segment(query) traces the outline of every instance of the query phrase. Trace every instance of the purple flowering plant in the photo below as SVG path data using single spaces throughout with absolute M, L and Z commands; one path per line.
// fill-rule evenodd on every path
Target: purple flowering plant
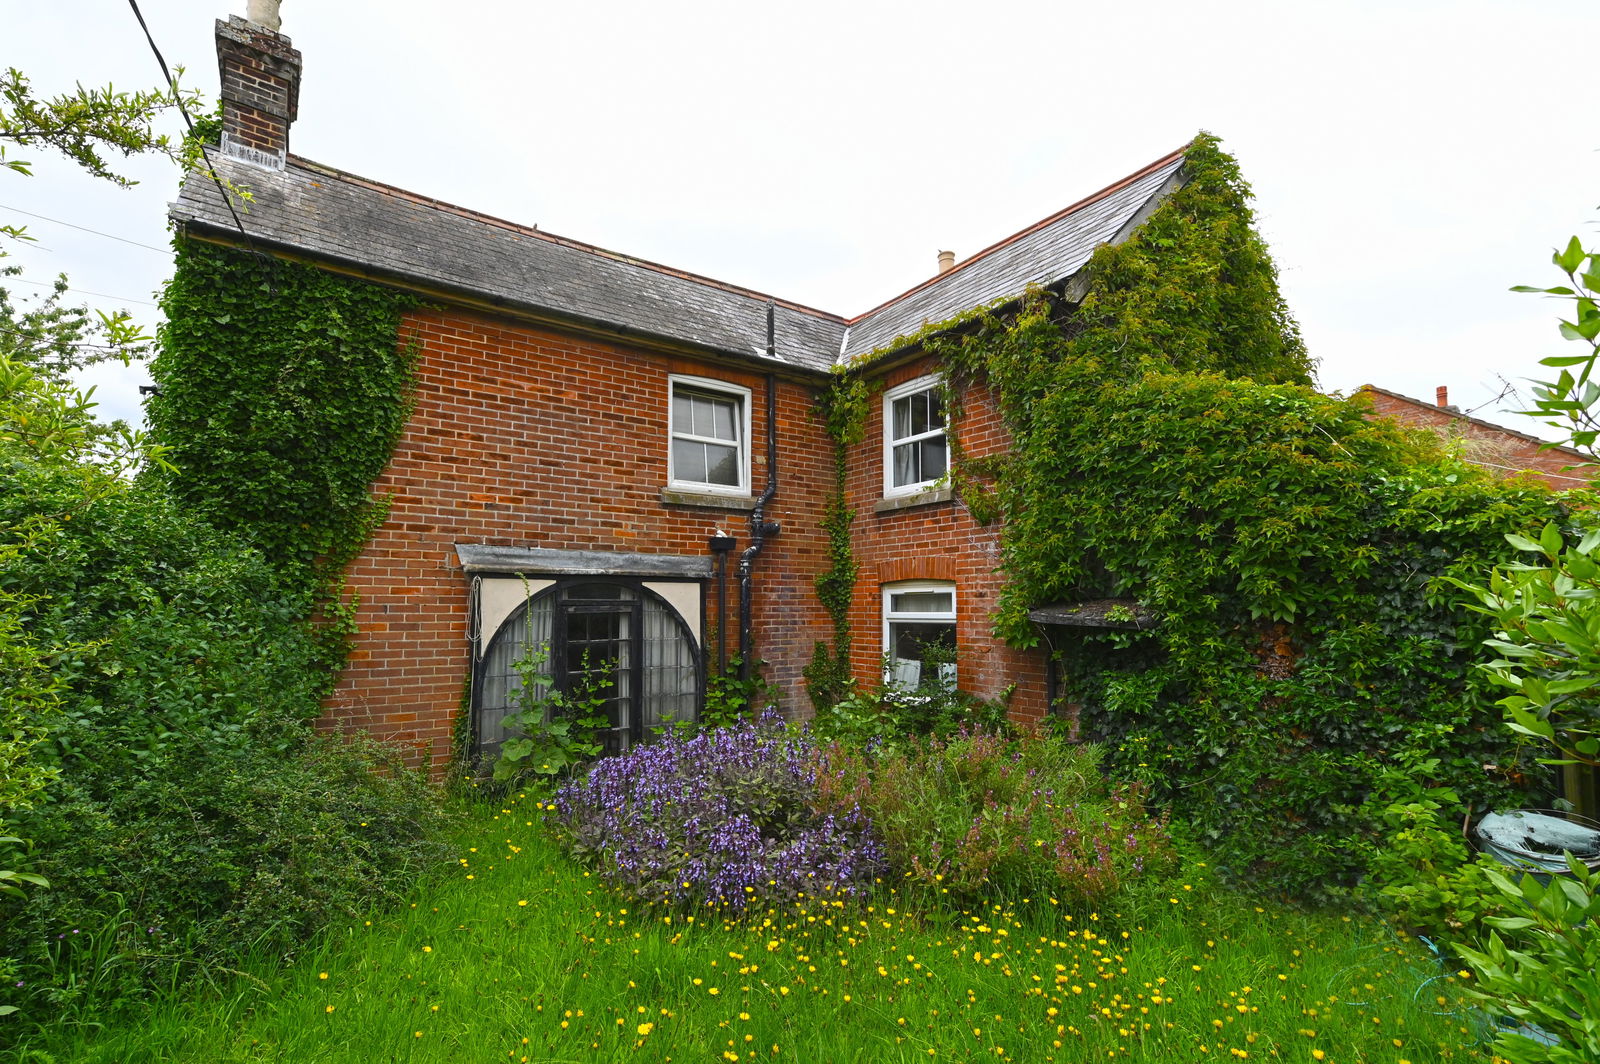
M 675 907 L 718 904 L 734 910 L 803 898 L 855 896 L 867 891 L 886 869 L 884 851 L 861 808 L 834 801 L 826 811 L 816 807 L 818 751 L 812 738 L 789 730 L 776 712 L 690 736 L 670 732 L 629 752 L 601 760 L 560 787 L 553 800 L 550 825 L 571 856 L 599 870 L 603 881 L 644 903 Z

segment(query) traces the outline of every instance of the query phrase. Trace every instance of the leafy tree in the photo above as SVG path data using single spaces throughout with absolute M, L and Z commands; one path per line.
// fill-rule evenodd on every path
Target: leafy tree
M 9 148 L 45 147 L 63 155 L 94 176 L 127 188 L 137 182 L 114 169 L 110 158 L 152 153 L 163 155 L 188 170 L 202 161 L 200 146 L 193 138 L 177 139 L 156 130 L 161 116 L 174 109 L 199 107 L 199 92 L 181 89 L 176 78 L 164 89 L 128 92 L 77 85 L 73 91 L 50 97 L 37 96 L 24 73 L 10 67 L 0 79 L 0 167 L 31 176 L 32 162 L 7 153 Z M 0 224 L 0 235 L 26 239 L 25 228 Z
M 1553 262 L 1566 276 L 1569 284 L 1547 288 L 1516 286 L 1512 291 L 1546 294 L 1572 301 L 1575 312 L 1572 319 L 1559 322 L 1563 338 L 1589 346 L 1589 351 L 1575 355 L 1554 356 L 1543 359 L 1540 364 L 1561 371 L 1555 380 L 1534 383 L 1534 409 L 1523 412 L 1541 419 L 1564 434 L 1568 444 L 1594 458 L 1600 434 L 1600 383 L 1592 379 L 1600 354 L 1600 252 L 1585 250 L 1578 237 L 1572 236 L 1565 248 L 1554 252 Z
M 0 78 L 0 168 L 31 177 L 34 162 L 16 156 L 16 149 L 43 148 L 64 156 L 91 175 L 127 188 L 137 183 L 115 167 L 116 158 L 144 154 L 162 155 L 186 170 L 203 167 L 204 157 L 199 137 L 175 138 L 158 130 L 159 121 L 172 110 L 193 110 L 202 106 L 199 92 L 181 88 L 176 77 L 166 88 L 133 91 L 77 86 L 69 92 L 47 97 L 37 95 L 24 73 L 11 67 Z M 56 377 L 113 356 L 126 361 L 147 353 L 148 339 L 124 311 L 108 314 L 60 304 L 67 282 L 62 275 L 40 305 L 29 308 L 14 305 L 6 289 L 0 285 L 0 353 Z M 31 240 L 24 226 L 0 223 L 0 237 Z M 5 268 L 0 277 L 17 275 L 17 268 Z
M 1579 531 L 1571 543 L 1558 526 L 1549 523 L 1535 540 L 1525 536 L 1507 536 L 1513 547 L 1537 555 L 1533 562 L 1496 567 L 1485 584 L 1462 583 L 1477 600 L 1479 609 L 1493 618 L 1498 631 L 1487 644 L 1498 656 L 1484 665 L 1496 681 L 1514 692 L 1501 701 L 1514 731 L 1549 741 L 1558 753 L 1558 762 L 1600 765 L 1600 530 Z M 1575 236 L 1552 257 L 1569 284 L 1552 287 L 1516 286 L 1515 291 L 1546 294 L 1570 301 L 1575 314 L 1559 323 L 1562 337 L 1588 347 L 1584 353 L 1544 358 L 1540 364 L 1560 371 L 1555 380 L 1535 383 L 1532 414 L 1565 434 L 1566 442 L 1594 458 L 1600 434 L 1600 382 L 1593 377 L 1600 357 L 1600 252 L 1587 251 Z
M 94 422 L 91 397 L 66 383 L 69 373 L 110 356 L 127 359 L 143 352 L 147 339 L 125 311 L 109 314 L 61 304 L 68 283 L 62 275 L 47 296 L 31 306 L 14 304 L 8 291 L 0 285 L 0 463 L 38 463 L 76 471 L 85 502 L 158 453 L 123 423 L 105 427 Z M 0 76 L 0 169 L 31 177 L 32 161 L 15 156 L 16 149 L 46 148 L 63 155 L 92 175 L 126 188 L 135 182 L 113 166 L 114 158 L 154 152 L 190 167 L 201 158 L 199 144 L 157 132 L 156 124 L 167 111 L 199 103 L 197 92 L 181 89 L 175 80 L 165 89 L 132 92 L 77 86 L 70 92 L 44 98 L 36 94 L 25 75 L 13 67 Z M 15 592 L 8 576 L 58 530 L 61 517 L 38 515 L 0 528 L 0 622 L 0 858 L 13 865 L 13 849 L 24 843 L 3 830 L 11 816 L 26 809 L 56 774 L 31 756 L 45 736 L 61 688 L 47 666 L 58 649 L 36 639 L 28 629 L 40 597 Z M 19 893 L 22 884 L 46 885 L 41 877 L 0 866 L 0 893 Z M 0 238 L 30 239 L 23 226 L 0 223 Z M 19 274 L 17 267 L 5 267 L 0 278 Z
M 1513 692 L 1501 701 L 1513 731 L 1549 742 L 1558 754 L 1553 763 L 1600 766 L 1600 528 L 1566 530 L 1548 523 L 1536 537 L 1507 536 L 1512 546 L 1535 555 L 1535 561 L 1496 567 L 1485 584 L 1463 584 L 1498 629 L 1487 644 L 1498 656 L 1482 667 Z M 1490 1006 L 1529 1027 L 1501 1030 L 1493 1046 L 1497 1057 L 1513 1064 L 1600 1060 L 1600 982 L 1600 877 L 1568 855 L 1570 875 L 1543 884 L 1531 874 L 1512 879 L 1490 873 L 1499 894 L 1517 907 L 1511 915 L 1486 920 L 1497 929 L 1482 950 L 1459 950 L 1479 975 L 1478 993 Z M 1560 371 L 1555 380 L 1535 383 L 1532 415 L 1561 430 L 1569 443 L 1594 459 L 1600 434 L 1600 383 L 1593 378 L 1600 351 L 1600 253 L 1586 250 L 1575 236 L 1552 259 L 1569 283 L 1549 288 L 1518 286 L 1517 291 L 1541 293 L 1571 301 L 1575 314 L 1559 323 L 1562 337 L 1589 347 L 1581 354 L 1546 358 L 1540 364 Z

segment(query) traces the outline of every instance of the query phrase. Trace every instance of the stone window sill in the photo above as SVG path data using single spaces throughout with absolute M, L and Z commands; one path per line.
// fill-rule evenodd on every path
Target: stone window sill
M 755 502 L 752 496 L 726 495 L 709 492 L 697 492 L 663 488 L 660 495 L 662 504 L 713 509 L 748 511 L 754 510 Z
M 954 498 L 952 490 L 948 485 L 907 495 L 883 498 L 874 504 L 873 511 L 879 514 L 928 505 L 950 502 Z

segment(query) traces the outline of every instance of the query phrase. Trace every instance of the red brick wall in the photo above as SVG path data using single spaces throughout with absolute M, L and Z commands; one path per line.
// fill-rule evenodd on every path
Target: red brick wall
M 1574 452 L 1564 450 L 1542 450 L 1540 441 L 1527 435 L 1463 415 L 1456 411 L 1365 386 L 1360 393 L 1370 399 L 1375 412 L 1407 425 L 1432 429 L 1449 441 L 1460 441 L 1465 459 L 1502 476 L 1509 476 L 1525 471 L 1557 491 L 1587 486 L 1592 475 L 1564 468 L 1581 460 Z
M 747 512 L 664 504 L 660 495 L 668 480 L 668 375 L 682 372 L 737 384 L 751 389 L 751 481 L 757 493 L 766 482 L 766 409 L 762 374 L 557 333 L 454 309 L 410 314 L 403 329 L 421 339 L 415 410 L 375 492 L 394 496 L 390 516 L 349 571 L 349 586 L 360 598 L 356 647 L 328 711 L 328 726 L 364 728 L 379 737 L 414 746 L 436 766 L 445 763 L 469 668 L 467 621 L 469 579 L 456 562 L 455 543 L 709 556 L 706 539 L 718 525 L 740 540 L 730 563 L 729 613 L 738 609 L 733 564 L 748 542 Z M 779 488 L 767 515 L 784 526 L 756 561 L 754 583 L 755 640 L 790 713 L 809 705 L 799 679 L 814 642 L 832 631 L 811 586 L 825 555 L 818 522 L 831 475 L 830 445 L 812 415 L 812 385 L 778 381 Z M 707 629 L 718 623 L 713 585 L 707 593 Z M 738 647 L 736 615 L 726 625 L 730 656 Z
M 1046 668 L 1043 652 L 1012 650 L 989 634 L 1001 584 L 998 524 L 979 526 L 959 499 L 878 513 L 873 506 L 883 498 L 883 390 L 935 371 L 935 363 L 925 358 L 894 370 L 876 380 L 863 442 L 851 452 L 847 492 L 856 512 L 852 538 L 860 568 L 852 612 L 854 674 L 862 683 L 881 683 L 883 585 L 906 579 L 952 580 L 957 588 L 957 667 L 960 689 L 987 698 L 998 698 L 1012 683 L 1017 686 L 1009 704 L 1012 718 L 1024 721 L 1038 720 L 1047 713 Z M 967 455 L 976 459 L 1003 450 L 1010 443 L 991 395 L 983 388 L 973 388 L 965 397 L 965 412 L 958 429 Z

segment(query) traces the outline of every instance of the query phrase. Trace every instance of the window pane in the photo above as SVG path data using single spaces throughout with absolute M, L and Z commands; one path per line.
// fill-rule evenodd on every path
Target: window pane
M 486 649 L 482 680 L 476 691 L 478 718 L 478 744 L 487 757 L 492 755 L 509 733 L 503 723 L 505 716 L 522 708 L 522 678 L 512 666 L 530 652 L 540 660 L 540 675 L 552 672 L 556 666 L 548 658 L 554 596 L 547 594 L 536 599 L 502 628 Z M 541 684 L 532 694 L 532 698 L 542 698 L 548 690 Z
M 910 425 L 910 403 L 908 398 L 902 398 L 892 401 L 893 424 L 891 439 L 901 439 L 911 434 Z
M 672 445 L 673 449 L 673 473 L 676 480 L 707 483 L 706 447 L 702 444 L 683 440 L 674 440 Z
M 953 591 L 924 590 L 920 591 L 894 592 L 890 594 L 890 609 L 892 613 L 900 614 L 909 613 L 933 613 L 946 614 L 954 612 Z
M 567 588 L 562 592 L 562 602 L 584 602 L 618 600 L 633 601 L 638 598 L 638 594 L 620 584 L 601 583 L 597 582 L 574 585 Z
M 653 599 L 646 599 L 644 604 L 643 695 L 643 724 L 646 729 L 676 720 L 691 720 L 695 718 L 698 674 L 695 648 L 681 622 L 669 608 Z
M 914 435 L 928 431 L 927 392 L 922 392 L 908 397 L 910 409 L 910 432 Z
M 712 402 L 702 395 L 693 395 L 691 399 L 693 410 L 693 418 L 691 431 L 697 436 L 711 436 L 713 432 Z
M 713 445 L 703 445 L 707 467 L 706 475 L 702 478 L 708 483 L 735 487 L 739 485 L 738 452 L 736 448 Z
M 675 416 L 674 429 L 676 433 L 733 441 L 737 440 L 737 424 L 740 405 L 737 400 L 680 390 L 675 395 Z
M 945 437 L 941 435 L 929 437 L 917 442 L 921 453 L 921 467 L 920 471 L 922 480 L 934 480 L 943 476 L 946 470 L 946 456 L 947 442 Z
M 731 401 L 719 400 L 714 403 L 713 411 L 714 419 L 712 435 L 716 438 L 732 441 L 737 439 L 736 428 L 736 404 Z
M 896 487 L 917 483 L 921 478 L 917 475 L 917 445 L 913 443 L 894 446 L 893 451 L 893 482 Z
M 891 653 L 894 658 L 929 663 L 941 663 L 953 660 L 955 647 L 955 626 L 953 622 L 932 623 L 916 622 L 895 622 L 890 625 Z
M 929 428 L 942 428 L 945 424 L 942 394 L 937 390 L 931 390 L 927 394 L 930 409 L 929 416 Z

